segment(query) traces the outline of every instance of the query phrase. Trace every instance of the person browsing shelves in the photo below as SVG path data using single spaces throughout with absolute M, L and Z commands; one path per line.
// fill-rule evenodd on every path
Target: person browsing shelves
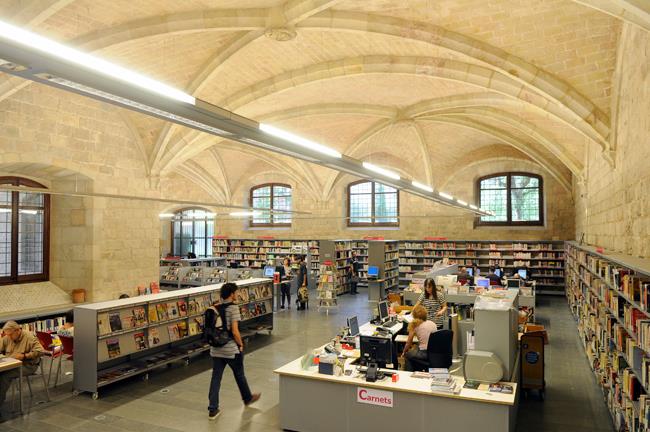
M 433 279 L 427 278 L 424 283 L 424 289 L 415 306 L 421 305 L 427 310 L 427 319 L 434 322 L 439 329 L 443 329 L 444 315 L 447 310 L 447 304 L 444 290 L 438 290 Z
M 405 359 L 405 369 L 409 371 L 413 370 L 412 362 L 414 359 L 427 361 L 428 357 L 427 348 L 429 336 L 437 330 L 437 326 L 434 322 L 427 319 L 427 311 L 421 304 L 414 307 L 412 314 L 414 319 L 408 326 L 409 333 L 407 341 L 402 355 Z M 414 336 L 417 336 L 418 342 L 418 346 L 411 350 L 413 343 Z
M 22 361 L 22 370 L 24 375 L 30 375 L 35 373 L 40 363 L 40 356 L 43 354 L 44 350 L 37 338 L 29 332 L 23 330 L 21 326 L 14 321 L 8 321 L 2 328 L 4 335 L 0 340 L 0 354 Z M 4 403 L 7 392 L 13 380 L 19 377 L 20 373 L 18 369 L 13 369 L 6 372 L 0 373 L 0 406 Z
M 219 395 L 222 376 L 226 366 L 231 368 L 243 402 L 246 407 L 260 399 L 261 393 L 251 393 L 244 371 L 243 354 L 244 346 L 239 329 L 241 318 L 239 307 L 234 302 L 237 285 L 233 283 L 225 283 L 220 290 L 221 304 L 216 305 L 218 314 L 211 314 L 209 321 L 206 317 L 205 326 L 221 327 L 221 319 L 225 318 L 227 328 L 230 334 L 230 339 L 224 346 L 210 346 L 210 353 L 213 363 L 213 367 L 209 392 L 209 419 L 214 420 L 220 415 Z

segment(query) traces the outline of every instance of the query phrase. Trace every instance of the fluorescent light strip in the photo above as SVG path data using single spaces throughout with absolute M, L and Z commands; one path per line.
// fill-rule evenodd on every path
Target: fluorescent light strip
M 462 200 L 458 199 L 457 200 L 456 199 L 457 203 L 463 206 L 467 206 L 468 204 L 468 203 Z
M 264 123 L 260 123 L 259 126 L 260 130 L 273 136 L 286 140 L 303 147 L 335 158 L 342 158 L 342 154 L 335 150 L 310 140 L 294 134 Z
M 416 181 L 412 181 L 411 184 L 415 187 L 432 193 L 434 191 L 432 187 Z
M 251 211 L 247 212 L 232 212 L 231 211 L 230 216 L 239 217 L 245 217 L 256 216 L 260 214 L 262 212 L 254 211 Z
M 172 218 L 176 215 L 172 213 L 162 213 L 158 215 L 160 216 L 158 217 L 163 218 Z
M 394 172 L 377 166 L 367 162 L 362 162 L 362 166 L 366 169 L 380 174 L 386 177 L 396 180 L 400 180 L 401 178 L 398 174 Z
M 453 200 L 453 196 L 444 192 L 438 192 L 438 195 L 449 200 Z
M 47 80 L 60 85 L 105 99 L 114 101 L 134 108 L 152 113 L 182 124 L 207 132 L 213 133 L 222 136 L 232 137 L 233 134 L 224 130 L 217 128 L 162 110 L 102 91 L 88 86 L 64 79 L 48 74 L 36 74 L 37 77 Z
M 474 210 L 478 210 L 478 207 L 474 205 L 470 204 L 469 207 Z
M 196 101 L 194 97 L 173 87 L 104 60 L 71 48 L 49 39 L 4 22 L 0 20 L 0 37 L 13 41 L 28 48 L 32 48 L 48 55 L 53 55 L 64 60 L 92 70 L 99 73 L 139 87 L 143 89 L 157 94 L 163 97 L 194 105 Z

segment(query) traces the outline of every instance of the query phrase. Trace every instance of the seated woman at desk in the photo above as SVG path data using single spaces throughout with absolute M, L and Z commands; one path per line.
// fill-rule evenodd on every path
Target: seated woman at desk
M 447 309 L 446 297 L 443 288 L 443 290 L 438 290 L 433 279 L 427 278 L 424 283 L 424 290 L 417 301 L 416 306 L 423 305 L 427 312 L 427 319 L 434 322 L 439 330 L 443 328 L 444 315 Z
M 409 325 L 409 334 L 402 356 L 405 357 L 405 369 L 409 371 L 413 371 L 412 361 L 414 359 L 427 361 L 428 357 L 427 350 L 427 344 L 430 334 L 437 330 L 437 326 L 433 321 L 427 320 L 427 311 L 423 306 L 418 305 L 413 308 L 412 314 L 414 319 Z M 413 343 L 414 336 L 418 337 L 418 345 L 415 349 L 411 350 Z

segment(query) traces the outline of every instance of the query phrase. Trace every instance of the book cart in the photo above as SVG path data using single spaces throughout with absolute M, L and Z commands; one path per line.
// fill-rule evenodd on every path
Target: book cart
M 219 298 L 221 284 L 211 285 L 117 300 L 75 306 L 74 368 L 73 391 L 77 394 L 81 392 L 91 392 L 93 399 L 98 399 L 100 388 L 140 374 L 146 381 L 149 371 L 181 360 L 188 364 L 191 357 L 208 350 L 209 346 L 201 340 L 204 310 Z M 242 337 L 246 338 L 263 331 L 270 333 L 273 328 L 272 304 L 273 300 L 272 280 L 259 278 L 235 282 L 240 288 L 237 293 L 237 301 L 242 317 L 240 328 Z
M 332 309 L 338 308 L 336 277 L 336 270 L 334 266 L 331 262 L 327 261 L 321 266 L 318 287 L 318 310 L 325 309 L 326 313 L 329 314 L 329 310 Z

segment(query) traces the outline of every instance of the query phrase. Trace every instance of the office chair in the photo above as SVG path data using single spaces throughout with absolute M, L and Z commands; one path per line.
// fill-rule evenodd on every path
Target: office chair
M 415 371 L 428 371 L 429 368 L 449 368 L 452 364 L 452 360 L 453 350 L 452 346 L 453 338 L 453 332 L 450 330 L 439 330 L 430 334 L 427 346 L 428 361 L 424 361 L 416 359 L 411 360 Z

